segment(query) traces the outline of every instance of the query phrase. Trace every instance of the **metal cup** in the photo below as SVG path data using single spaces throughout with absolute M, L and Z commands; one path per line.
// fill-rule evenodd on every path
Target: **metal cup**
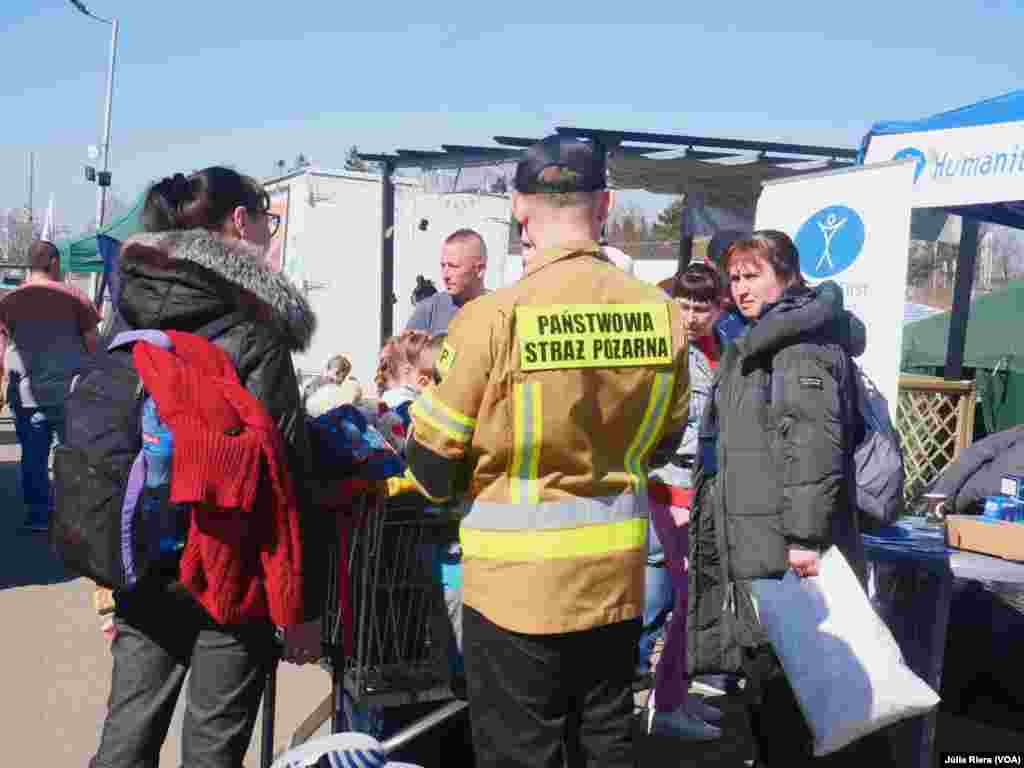
M 925 519 L 927 523 L 938 525 L 944 524 L 946 512 L 945 502 L 947 501 L 949 495 L 938 493 L 928 493 L 923 496 L 925 504 Z

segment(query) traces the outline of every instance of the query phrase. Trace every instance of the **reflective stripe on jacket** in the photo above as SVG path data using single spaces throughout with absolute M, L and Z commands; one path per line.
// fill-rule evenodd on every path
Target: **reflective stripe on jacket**
M 667 433 L 681 433 L 686 422 L 689 384 L 686 339 L 678 306 L 654 287 L 626 275 L 605 260 L 595 243 L 579 243 L 538 253 L 519 282 L 464 306 L 454 318 L 445 344 L 443 382 L 423 395 L 412 408 L 413 426 L 408 452 L 411 471 L 425 491 L 436 499 L 464 493 L 468 512 L 462 523 L 465 603 L 506 629 L 533 635 L 577 631 L 641 616 L 646 556 L 648 456 Z

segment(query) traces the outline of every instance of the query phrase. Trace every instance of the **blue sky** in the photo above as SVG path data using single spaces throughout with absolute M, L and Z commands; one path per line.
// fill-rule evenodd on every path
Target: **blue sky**
M 132 0 L 87 0 L 94 13 L 120 18 L 122 31 L 115 91 L 111 160 L 115 195 L 129 201 L 153 178 L 225 162 L 255 175 L 269 175 L 276 159 L 291 160 L 301 151 L 323 167 L 340 167 L 350 144 L 367 151 L 436 147 L 441 143 L 488 144 L 496 134 L 541 136 L 558 124 L 854 146 L 874 120 L 920 117 L 1019 88 L 1024 70 L 1019 40 L 1024 14 L 1013 0 L 941 4 L 905 0 L 840 4 L 814 2 L 612 3 L 534 2 L 362 3 L 356 10 L 334 0 L 258 3 L 239 0 L 176 0 L 170 4 Z M 6 74 L 0 159 L 0 208 L 25 205 L 27 154 L 37 155 L 36 208 L 41 212 L 51 191 L 56 195 L 60 219 L 78 229 L 94 215 L 95 188 L 81 177 L 88 144 L 98 144 L 110 29 L 77 13 L 66 0 L 5 0 L 0 6 L 0 70 Z

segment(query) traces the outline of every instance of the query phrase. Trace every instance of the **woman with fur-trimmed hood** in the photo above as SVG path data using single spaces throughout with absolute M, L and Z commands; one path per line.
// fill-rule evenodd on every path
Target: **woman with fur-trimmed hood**
M 193 332 L 217 326 L 210 339 L 233 359 L 241 384 L 261 401 L 281 431 L 302 518 L 303 568 L 307 619 L 315 619 L 324 601 L 314 590 L 324 587 L 322 533 L 315 531 L 307 491 L 313 466 L 292 353 L 307 347 L 315 329 L 315 317 L 305 298 L 288 280 L 265 264 L 264 255 L 279 222 L 269 210 L 269 197 L 257 181 L 226 168 L 212 167 L 186 177 L 179 174 L 155 184 L 147 194 L 143 215 L 146 233 L 128 240 L 122 248 L 116 314 L 107 340 L 122 330 L 151 329 Z M 266 674 L 274 655 L 274 628 L 267 619 L 237 626 L 221 626 L 177 583 L 138 584 L 130 593 L 117 595 L 113 648 L 114 666 L 108 713 L 93 768 L 155 765 L 187 671 L 191 669 L 183 737 L 183 765 L 240 766 L 251 737 Z M 313 624 L 287 630 L 285 658 L 302 663 L 315 660 L 319 650 L 319 633 Z

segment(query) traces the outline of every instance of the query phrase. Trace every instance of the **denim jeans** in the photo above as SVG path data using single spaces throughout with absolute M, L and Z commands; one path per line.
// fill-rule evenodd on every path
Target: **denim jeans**
M 665 565 L 663 549 L 653 525 L 649 525 L 648 537 L 648 560 L 645 572 L 645 603 L 642 629 L 639 646 L 638 672 L 645 674 L 650 671 L 650 659 L 657 641 L 664 635 L 667 616 L 671 612 L 674 601 L 674 591 L 670 571 Z
M 453 682 L 463 676 L 462 641 L 462 614 L 463 602 L 461 550 L 454 550 L 450 541 L 442 540 L 420 544 L 418 553 L 421 563 L 440 587 L 443 597 L 443 606 L 438 602 L 430 618 L 433 636 L 439 641 L 439 659 L 446 661 Z
M 53 502 L 48 467 L 51 448 L 55 437 L 60 444 L 65 439 L 65 419 L 64 406 L 22 407 L 17 384 L 13 382 L 8 390 L 8 401 L 14 414 L 16 434 L 22 450 L 21 467 L 21 477 L 24 501 L 28 516 L 28 523 L 47 526 Z

